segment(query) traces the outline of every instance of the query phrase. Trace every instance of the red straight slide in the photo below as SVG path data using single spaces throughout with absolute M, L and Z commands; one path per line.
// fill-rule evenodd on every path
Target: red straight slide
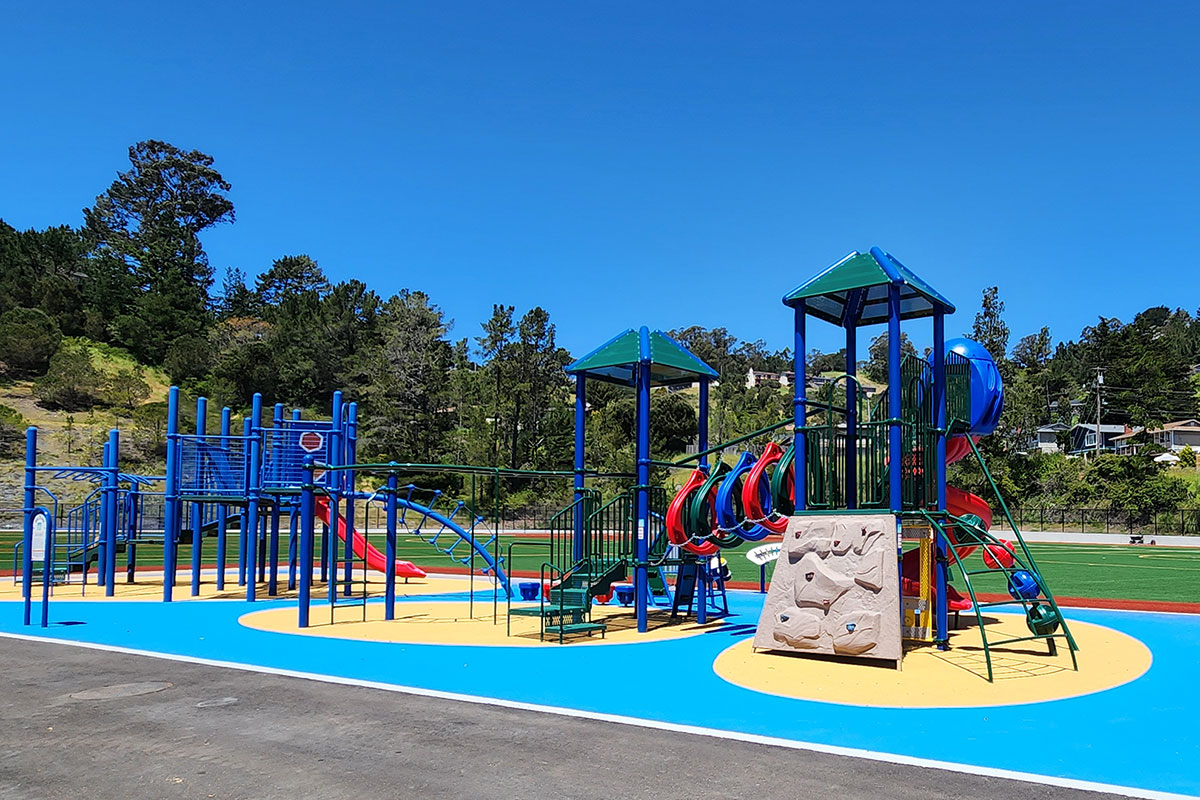
M 354 555 L 363 559 L 365 549 L 365 560 L 368 567 L 379 572 L 386 572 L 387 566 L 386 556 L 368 542 L 364 536 L 355 529 L 351 529 L 351 540 Z M 331 522 L 331 512 L 327 497 L 317 497 L 315 505 L 316 516 L 334 530 L 339 539 L 345 540 L 346 521 L 343 516 L 337 515 L 336 522 Z M 402 578 L 426 578 L 426 572 L 408 561 L 396 560 L 394 564 L 395 576 Z

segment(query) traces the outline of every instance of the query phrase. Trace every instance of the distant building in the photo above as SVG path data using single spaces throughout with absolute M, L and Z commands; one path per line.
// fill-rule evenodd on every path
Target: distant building
M 1086 454 L 1097 450 L 1097 425 L 1093 423 L 1077 423 L 1070 430 L 1070 446 L 1068 452 L 1073 455 Z M 1098 449 L 1102 452 L 1114 452 L 1116 448 L 1114 440 L 1128 432 L 1126 426 L 1115 424 L 1101 424 L 1099 428 L 1100 443 Z
M 1149 429 L 1139 428 L 1132 429 L 1114 439 L 1117 454 L 1136 454 L 1145 443 L 1155 444 L 1169 452 L 1178 452 L 1189 446 L 1194 450 L 1200 450 L 1200 421 L 1193 419 L 1165 423 L 1162 427 Z
M 1053 423 L 1038 427 L 1030 438 L 1026 446 L 1026 452 L 1039 451 L 1045 453 L 1054 453 L 1062 451 L 1058 440 L 1061 433 L 1071 430 L 1070 426 L 1063 423 Z
M 792 371 L 787 371 L 780 373 L 757 370 L 752 368 L 748 371 L 746 385 L 747 388 L 754 388 L 765 383 L 773 383 L 783 387 L 787 387 L 793 385 L 795 380 L 795 373 Z

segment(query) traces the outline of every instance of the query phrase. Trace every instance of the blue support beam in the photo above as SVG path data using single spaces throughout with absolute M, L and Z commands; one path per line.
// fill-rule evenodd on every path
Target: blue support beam
M 576 375 L 574 424 L 575 423 L 574 458 L 574 499 L 577 504 L 583 495 L 585 462 L 586 404 L 586 376 L 581 373 Z M 577 562 L 583 558 L 584 520 L 585 508 L 580 504 L 576 506 L 577 512 L 574 516 L 574 524 L 572 550 L 573 561 Z
M 807 451 L 804 427 L 807 423 L 806 414 L 806 326 L 807 306 L 804 300 L 796 302 L 794 309 L 794 346 L 795 350 L 794 363 L 795 380 L 794 391 L 794 437 L 794 481 L 795 511 L 804 511 L 807 507 Z
M 217 570 L 216 583 L 218 591 L 223 591 L 225 587 L 226 554 L 228 519 L 228 506 L 221 504 L 217 510 L 217 553 L 216 558 Z M 231 429 L 231 409 L 225 406 L 221 412 L 220 434 L 224 445 L 228 446 Z
M 934 407 L 936 434 L 936 450 L 937 514 L 945 514 L 947 510 L 946 456 L 947 444 L 947 405 L 945 362 L 945 313 L 939 309 L 935 314 L 933 322 L 933 387 L 932 398 Z M 948 649 L 948 600 L 947 595 L 948 573 L 948 543 L 940 533 L 937 538 L 935 638 L 940 649 Z
M 164 602 L 172 602 L 176 576 L 178 535 L 181 529 L 179 490 L 178 452 L 179 444 L 178 439 L 179 388 L 174 386 L 169 389 L 168 406 L 164 502 L 164 577 L 163 596 Z
M 102 530 L 105 544 L 104 563 L 102 568 L 105 575 L 105 594 L 110 597 L 115 594 L 115 584 L 117 537 L 119 514 L 119 497 L 120 487 L 119 464 L 119 433 L 116 428 L 109 431 L 108 444 L 110 462 L 109 467 L 110 471 L 107 477 L 109 484 L 109 502 L 107 508 L 107 513 Z
M 203 539 L 203 510 L 204 506 L 202 502 L 191 503 L 192 521 L 191 574 L 191 596 L 198 596 L 200 592 L 200 576 L 202 565 Z M 203 438 L 206 434 L 207 400 L 203 397 L 198 397 L 196 404 L 196 414 L 197 458 L 206 448 L 206 443 Z M 214 487 L 218 493 L 228 488 L 226 487 Z M 199 462 L 196 466 L 198 471 L 203 467 Z
M 903 501 L 902 492 L 902 431 L 901 420 L 901 370 L 900 285 L 892 282 L 888 287 L 888 405 L 890 422 L 889 427 L 889 506 L 893 513 L 899 514 L 902 510 Z
M 648 488 L 650 464 L 650 390 L 651 380 L 649 334 L 647 327 L 641 327 L 641 358 L 637 367 L 636 436 L 636 471 L 638 484 L 636 488 L 636 562 L 634 578 L 637 626 L 639 633 L 646 633 L 648 626 L 647 615 L 649 600 L 648 572 L 647 568 L 649 544 L 648 540 L 649 524 L 649 502 Z
M 31 610 L 33 529 L 37 486 L 36 460 L 37 456 L 37 428 L 30 426 L 26 431 L 25 467 L 22 560 L 22 575 L 23 621 L 26 626 L 31 625 Z
M 249 429 L 248 486 L 248 499 L 243 526 L 246 537 L 246 600 L 252 602 L 256 600 L 258 571 L 257 566 L 259 529 L 260 521 L 259 508 L 261 497 L 261 419 L 263 402 L 261 393 L 254 393 L 252 400 L 251 417 L 247 420 Z
M 303 465 L 303 481 L 300 500 L 299 563 L 299 606 L 298 627 L 308 628 L 311 597 L 311 588 L 314 565 L 314 526 L 315 506 L 314 473 L 311 458 L 305 458 Z

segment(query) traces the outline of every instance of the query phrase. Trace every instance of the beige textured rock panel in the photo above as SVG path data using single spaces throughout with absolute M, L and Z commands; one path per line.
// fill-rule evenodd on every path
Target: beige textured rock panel
M 896 518 L 892 515 L 840 513 L 791 517 L 784 539 L 784 546 L 775 568 L 753 643 L 756 649 L 806 653 L 831 654 L 898 661 L 902 656 L 901 643 L 899 581 L 896 554 Z

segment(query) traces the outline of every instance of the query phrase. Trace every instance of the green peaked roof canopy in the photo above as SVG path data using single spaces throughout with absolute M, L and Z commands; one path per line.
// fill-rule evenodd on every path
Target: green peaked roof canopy
M 568 373 L 628 386 L 635 386 L 637 365 L 648 361 L 650 368 L 652 385 L 665 385 L 689 383 L 699 378 L 717 378 L 717 373 L 678 342 L 659 330 L 651 331 L 644 326 L 638 331 L 628 329 L 565 368 Z
M 900 314 L 902 320 L 933 316 L 935 312 L 954 313 L 955 306 L 889 253 L 875 247 L 867 254 L 853 252 L 783 297 L 784 304 L 794 307 L 801 300 L 806 301 L 807 313 L 836 325 L 857 327 L 887 322 L 888 317 L 888 288 L 892 283 L 900 286 Z

